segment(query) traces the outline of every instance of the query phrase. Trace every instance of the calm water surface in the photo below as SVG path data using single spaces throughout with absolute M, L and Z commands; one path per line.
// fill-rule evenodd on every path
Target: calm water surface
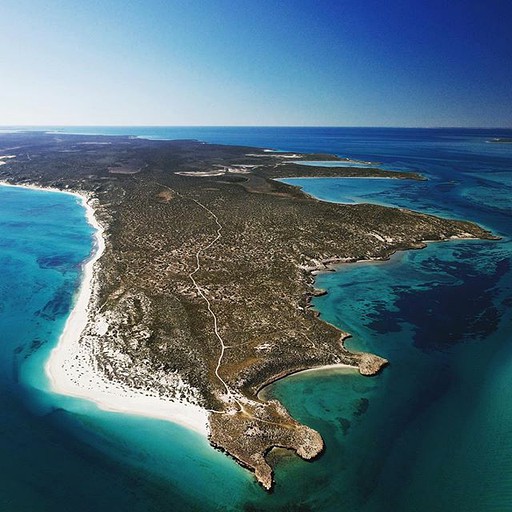
M 492 137 L 512 136 L 511 131 L 447 130 L 234 128 L 94 129 L 95 133 L 140 135 L 155 138 L 195 138 L 209 142 L 252 145 L 283 150 L 329 152 L 364 161 L 378 161 L 388 168 L 421 172 L 430 179 L 425 182 L 392 182 L 388 180 L 298 179 L 305 191 L 329 201 L 379 202 L 479 222 L 503 237 L 499 242 L 467 241 L 431 244 L 426 250 L 396 254 L 389 262 L 347 265 L 318 277 L 318 285 L 330 293 L 314 301 L 324 319 L 352 332 L 351 349 L 371 351 L 388 358 L 392 364 L 377 378 L 364 378 L 351 371 L 326 371 L 293 376 L 272 386 L 267 393 L 280 398 L 297 418 L 320 431 L 326 442 L 326 453 L 312 464 L 287 455 L 277 467 L 275 492 L 267 496 L 247 473 L 194 434 L 168 423 L 100 411 L 86 402 L 54 395 L 50 391 L 42 367 L 63 326 L 80 275 L 80 264 L 91 251 L 91 230 L 73 196 L 0 187 L 0 260 L 1 282 L 0 351 L 2 416 L 0 510 L 224 510 L 473 511 L 512 510 L 512 193 L 512 146 L 486 143 Z

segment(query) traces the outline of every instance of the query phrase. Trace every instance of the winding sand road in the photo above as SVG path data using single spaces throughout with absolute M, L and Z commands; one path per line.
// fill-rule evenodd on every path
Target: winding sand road
M 217 226 L 216 234 L 215 238 L 206 245 L 199 248 L 195 255 L 196 262 L 196 266 L 192 272 L 188 274 L 189 279 L 191 280 L 198 293 L 206 303 L 208 311 L 213 320 L 214 330 L 215 335 L 219 342 L 221 349 L 215 370 L 215 375 L 225 388 L 228 400 L 232 400 L 237 403 L 241 410 L 244 410 L 243 406 L 230 388 L 221 376 L 219 372 L 226 348 L 227 348 L 222 337 L 219 332 L 218 325 L 218 320 L 213 310 L 209 299 L 194 277 L 201 267 L 200 262 L 200 256 L 202 252 L 206 251 L 214 245 L 221 237 L 222 226 L 219 221 L 217 216 L 207 207 L 196 199 L 186 197 L 176 191 L 165 185 L 158 183 L 158 185 L 183 198 L 192 201 L 207 212 L 215 222 Z M 222 412 L 213 410 L 209 412 Z

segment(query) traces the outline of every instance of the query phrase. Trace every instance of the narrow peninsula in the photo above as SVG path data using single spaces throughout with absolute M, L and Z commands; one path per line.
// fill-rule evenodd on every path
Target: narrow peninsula
M 394 251 L 421 248 L 429 241 L 457 238 L 493 238 L 489 232 L 469 222 L 444 219 L 412 211 L 369 204 L 339 205 L 319 201 L 275 179 L 300 176 L 383 177 L 402 179 L 423 179 L 419 174 L 389 171 L 371 167 L 356 167 L 336 156 L 275 152 L 263 149 L 207 144 L 197 141 L 154 141 L 125 137 L 87 136 L 27 132 L 0 135 L 0 181 L 77 192 L 85 196 L 101 229 L 102 257 L 94 258 L 86 304 L 76 304 L 86 316 L 82 324 L 68 325 L 68 336 L 60 342 L 48 366 L 57 390 L 92 399 L 108 408 L 152 414 L 183 423 L 209 436 L 209 441 L 255 472 L 256 478 L 268 490 L 272 485 L 272 469 L 265 457 L 275 447 L 289 448 L 305 459 L 313 459 L 324 449 L 321 434 L 293 419 L 280 402 L 262 399 L 260 392 L 265 386 L 291 373 L 328 365 L 349 365 L 371 377 L 388 362 L 374 354 L 349 352 L 342 344 L 347 334 L 322 320 L 310 306 L 310 298 L 322 292 L 314 288 L 314 274 L 336 263 L 388 258 Z M 336 161 L 336 167 L 300 165 L 300 161 Z

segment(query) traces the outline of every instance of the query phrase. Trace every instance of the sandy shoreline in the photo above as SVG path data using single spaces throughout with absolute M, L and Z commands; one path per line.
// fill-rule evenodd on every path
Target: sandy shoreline
M 351 371 L 358 372 L 360 367 L 344 363 L 335 363 L 333 364 L 325 365 L 293 371 L 280 375 L 266 383 L 258 390 L 257 397 L 262 400 L 266 400 L 269 398 L 267 394 L 268 388 L 277 382 L 287 378 L 306 373 L 338 372 L 341 370 L 344 372 Z M 347 338 L 351 335 L 347 334 Z
M 342 363 L 338 363 L 334 364 L 326 365 L 301 370 L 290 375 L 296 375 L 304 373 L 321 372 L 329 371 L 346 370 L 350 369 L 351 370 L 358 371 L 358 366 Z
M 131 388 L 126 385 L 106 379 L 94 364 L 93 347 L 81 342 L 81 335 L 94 311 L 93 283 L 96 276 L 94 266 L 105 250 L 105 241 L 102 227 L 96 219 L 94 209 L 86 195 L 78 192 L 41 187 L 34 185 L 15 185 L 0 181 L 1 186 L 25 188 L 41 191 L 64 193 L 73 195 L 79 199 L 86 212 L 87 221 L 95 230 L 95 242 L 91 257 L 84 263 L 81 282 L 71 311 L 57 345 L 52 351 L 44 369 L 50 381 L 51 389 L 56 393 L 88 400 L 94 402 L 100 409 L 150 417 L 177 423 L 206 436 L 208 432 L 208 414 L 206 410 L 196 405 L 184 403 Z

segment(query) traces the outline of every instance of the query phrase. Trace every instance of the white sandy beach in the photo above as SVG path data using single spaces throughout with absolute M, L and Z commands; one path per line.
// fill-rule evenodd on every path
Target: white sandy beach
M 94 210 L 86 196 L 80 193 L 40 187 L 33 185 L 13 185 L 0 181 L 0 185 L 71 194 L 80 199 L 86 211 L 87 220 L 95 230 L 95 244 L 92 256 L 83 266 L 81 284 L 75 299 L 74 307 L 69 316 L 57 345 L 52 351 L 45 367 L 53 392 L 93 401 L 100 409 L 156 418 L 179 424 L 206 436 L 208 432 L 208 414 L 206 410 L 196 405 L 162 397 L 147 391 L 133 389 L 121 383 L 108 380 L 96 367 L 92 355 L 94 347 L 81 342 L 81 336 L 94 309 L 93 284 L 95 277 L 94 266 L 105 250 L 105 243 L 102 227 L 95 218 Z
M 304 373 L 321 372 L 329 371 L 350 370 L 358 371 L 358 366 L 351 365 L 342 363 L 320 366 L 303 370 L 292 375 L 295 375 Z

